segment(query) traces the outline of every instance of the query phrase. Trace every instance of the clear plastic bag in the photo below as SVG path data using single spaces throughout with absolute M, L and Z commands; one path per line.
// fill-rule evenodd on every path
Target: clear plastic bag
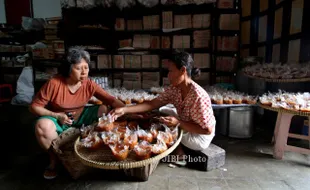
M 115 0 L 96 0 L 96 4 L 97 6 L 110 7 L 113 5 L 114 1 Z
M 115 0 L 116 6 L 121 10 L 125 8 L 129 8 L 135 5 L 136 4 L 135 0 Z
M 96 4 L 95 0 L 76 0 L 76 7 L 85 9 L 87 10 L 95 7 L 96 5 Z
M 161 140 L 157 140 L 157 143 L 152 146 L 152 153 L 155 154 L 160 154 L 166 151 L 168 148 L 166 144 L 166 143 Z
M 134 147 L 134 151 L 136 154 L 136 159 L 139 160 L 144 160 L 150 158 L 152 153 L 152 146 L 146 141 L 141 141 L 139 144 Z
M 138 2 L 146 7 L 152 7 L 156 6 L 159 2 L 159 0 L 137 0 Z
M 64 8 L 72 8 L 76 7 L 76 0 L 61 0 L 61 7 Z
M 84 123 L 80 129 L 81 139 L 87 138 L 90 133 L 93 129 L 93 125 L 92 127 L 91 125 L 85 126 Z
M 120 138 L 121 137 L 117 134 L 110 131 L 109 132 L 105 132 L 101 133 L 101 138 L 104 143 L 104 144 L 108 145 L 113 144 L 117 144 L 119 142 Z
M 136 132 L 136 133 L 138 136 L 139 140 L 146 141 L 150 143 L 153 141 L 153 135 L 149 132 L 142 129 L 138 129 Z
M 102 139 L 99 137 L 99 133 L 97 132 L 91 132 L 85 139 L 81 139 L 81 143 L 84 147 L 92 149 L 96 149 L 100 148 L 100 147 L 103 143 Z
M 129 121 L 127 125 L 130 130 L 136 131 L 138 128 L 138 123 L 135 121 L 130 121 L 130 123 Z
M 109 144 L 109 146 L 115 159 L 119 161 L 123 161 L 124 160 L 128 157 L 129 151 L 129 146 L 127 145 L 122 144 L 124 143 L 119 142 L 116 144 Z
M 156 139 L 158 134 L 158 132 L 161 127 L 159 124 L 152 124 L 150 129 L 150 133 L 152 134 L 154 139 Z
M 173 141 L 175 141 L 178 137 L 178 126 L 174 127 L 172 127 L 170 128 L 165 125 L 164 124 L 165 131 L 166 133 L 170 133 L 172 137 Z
M 160 140 L 166 143 L 166 144 L 169 148 L 173 143 L 173 138 L 171 134 L 171 133 L 160 131 L 159 132 L 157 136 L 157 140 Z
M 131 150 L 135 148 L 134 147 L 138 144 L 138 136 L 135 132 L 131 131 L 126 131 L 125 135 L 124 136 L 124 141 L 123 141 L 125 145 L 128 145 Z

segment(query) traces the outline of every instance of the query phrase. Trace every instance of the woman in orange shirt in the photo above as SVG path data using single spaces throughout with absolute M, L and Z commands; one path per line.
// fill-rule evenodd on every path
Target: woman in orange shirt
M 30 107 L 30 111 L 40 117 L 35 124 L 35 132 L 37 140 L 41 147 L 49 152 L 50 160 L 50 164 L 44 172 L 44 177 L 47 179 L 51 179 L 57 176 L 56 167 L 56 158 L 50 148 L 52 141 L 56 139 L 60 133 L 72 126 L 80 126 L 83 124 L 87 125 L 90 124 L 96 120 L 104 113 L 108 113 L 108 105 L 114 108 L 123 107 L 123 103 L 107 93 L 98 85 L 93 81 L 88 78 L 90 58 L 90 56 L 88 52 L 78 47 L 70 48 L 67 58 L 67 61 L 64 65 L 61 76 L 57 76 L 49 80 L 40 90 L 35 97 Z M 103 102 L 103 105 L 99 106 L 84 107 L 93 95 L 94 96 Z

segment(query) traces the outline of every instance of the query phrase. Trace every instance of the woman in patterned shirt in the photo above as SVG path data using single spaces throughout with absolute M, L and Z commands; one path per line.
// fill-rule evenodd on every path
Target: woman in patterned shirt
M 185 133 L 180 143 L 192 150 L 202 150 L 207 148 L 214 137 L 215 131 L 215 125 L 216 123 L 211 104 L 210 98 L 205 90 L 190 78 L 195 77 L 200 74 L 200 70 L 196 68 L 193 68 L 193 60 L 190 54 L 183 52 L 175 52 L 168 58 L 168 71 L 169 69 L 168 77 L 171 85 L 157 98 L 152 101 L 133 106 L 117 108 L 111 112 L 113 119 L 116 119 L 124 114 L 144 112 L 159 108 L 167 104 L 173 104 L 177 110 L 178 117 L 170 116 L 160 118 L 162 122 L 168 125 L 179 125 L 185 132 Z M 177 155 L 185 155 L 180 145 L 176 151 Z

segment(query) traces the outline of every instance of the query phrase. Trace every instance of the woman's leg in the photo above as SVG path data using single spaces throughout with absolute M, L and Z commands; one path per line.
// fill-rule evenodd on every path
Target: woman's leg
M 56 127 L 53 121 L 49 119 L 45 118 L 43 118 L 38 120 L 35 126 L 35 133 L 37 140 L 39 144 L 44 150 L 48 152 L 50 160 L 49 169 L 49 170 L 54 171 L 56 167 L 57 162 L 57 158 L 55 154 L 53 153 L 51 149 L 51 145 L 52 141 L 56 139 L 58 136 L 58 135 L 56 131 Z M 52 172 L 51 177 L 56 177 L 57 173 L 53 174 Z

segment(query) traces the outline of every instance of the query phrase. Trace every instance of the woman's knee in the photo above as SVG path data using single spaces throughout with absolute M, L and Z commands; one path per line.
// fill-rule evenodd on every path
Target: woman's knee
M 39 119 L 36 124 L 35 127 L 35 131 L 37 136 L 44 136 L 46 138 L 50 137 L 48 136 L 53 136 L 57 135 L 56 128 L 56 127 L 53 121 L 49 119 L 43 118 L 44 119 Z

